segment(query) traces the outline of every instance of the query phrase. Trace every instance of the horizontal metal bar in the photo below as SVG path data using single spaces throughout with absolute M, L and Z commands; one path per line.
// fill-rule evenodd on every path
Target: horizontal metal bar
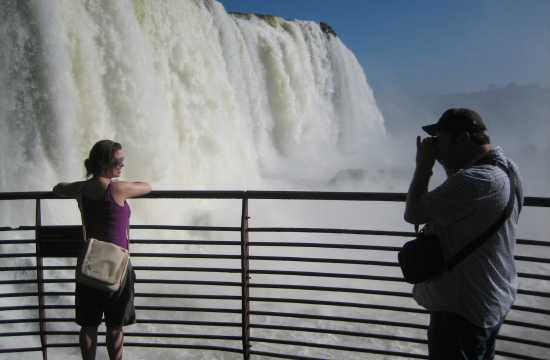
M 240 314 L 242 309 L 218 308 L 190 307 L 161 306 L 143 306 L 137 305 L 136 310 L 161 311 L 184 312 L 201 312 L 224 313 L 235 313 Z M 41 306 L 37 305 L 10 306 L 4 307 L 0 307 L 0 311 L 30 310 L 47 309 L 52 310 L 69 309 L 73 309 L 75 305 L 65 304 L 56 304 L 54 305 L 45 305 Z M 206 297 L 199 297 L 204 299 Z
M 136 306 L 136 310 L 160 311 L 186 312 L 197 312 L 224 313 L 228 313 L 241 314 L 241 308 L 236 309 L 224 308 L 215 308 L 193 307 L 185 307 L 163 306 Z
M 336 350 L 343 351 L 367 353 L 382 355 L 389 355 L 393 357 L 417 358 L 425 360 L 426 356 L 412 353 L 408 353 L 385 350 L 380 350 L 364 348 L 352 347 L 348 346 L 336 345 L 324 343 L 323 344 L 306 342 L 300 341 L 296 341 L 273 339 L 262 338 L 254 337 L 250 337 L 250 341 L 275 344 L 306 347 L 311 347 Z
M 27 226 L 23 225 L 21 226 L 15 226 L 17 227 L 8 226 L 0 227 L 0 231 L 7 231 L 5 232 L 14 231 L 30 231 L 35 230 L 35 226 Z
M 348 264 L 367 265 L 386 266 L 393 267 L 397 267 L 400 265 L 395 262 L 371 261 L 367 260 L 355 260 L 345 259 L 325 258 L 303 257 L 292 257 L 270 256 L 249 256 L 249 260 L 266 261 L 285 261 L 306 262 L 329 263 Z
M 199 334 L 185 334 L 175 333 L 135 332 L 124 332 L 125 338 L 129 337 L 162 338 L 200 339 L 219 340 L 230 340 L 228 341 L 236 340 L 241 341 L 243 337 L 239 336 L 223 335 Z M 77 335 L 80 333 L 77 331 L 47 331 L 45 335 L 58 336 L 66 336 Z M 102 331 L 97 334 L 101 336 L 106 336 L 106 331 Z M 40 332 L 35 332 L 38 334 Z
M 41 321 L 37 318 L 16 318 L 14 319 L 0 319 L 0 324 L 7 324 L 26 323 L 32 323 L 39 322 Z
M 426 330 L 429 326 L 424 325 L 408 323 L 387 321 L 370 319 L 367 319 L 344 317 L 327 316 L 317 315 L 304 314 L 281 312 L 255 311 L 250 311 L 250 315 L 263 316 L 286 317 L 304 319 L 319 320 L 334 321 L 355 323 L 370 324 L 383 325 L 395 327 L 403 327 L 419 329 Z
M 406 201 L 406 193 L 387 193 L 365 192 L 327 192 L 305 191 L 171 191 L 167 190 L 161 191 L 157 190 L 139 198 L 183 199 L 183 198 L 208 199 L 241 199 L 245 198 L 252 199 L 299 200 L 336 200 L 359 201 L 400 202 Z M 19 200 L 42 199 L 64 199 L 50 191 L 48 192 L 6 192 L 0 193 L 0 200 Z M 550 207 L 550 198 L 528 196 L 524 198 L 524 206 L 543 207 Z
M 42 308 L 45 309 L 52 309 L 50 310 L 59 309 L 72 309 L 76 306 L 73 304 L 53 304 L 51 305 L 46 305 L 36 307 L 40 309 Z
M 517 293 L 519 294 L 532 296 L 536 296 L 541 297 L 550 298 L 550 293 L 544 292 L 535 291 L 522 289 L 518 289 Z
M 250 270 L 250 273 L 255 274 L 283 275 L 296 276 L 307 276 L 340 278 L 359 279 L 383 281 L 404 282 L 403 277 L 395 277 L 368 275 L 362 275 L 338 273 L 308 272 L 269 270 Z M 200 272 L 241 273 L 240 268 L 214 268 L 192 267 L 163 267 L 141 266 L 133 266 L 134 270 L 139 271 L 177 271 Z M 534 274 L 519 272 L 517 277 L 532 279 L 550 281 L 550 276 L 538 274 Z M 36 266 L 21 266 L 17 267 L 0 267 L 0 271 L 31 271 L 36 270 Z M 53 271 L 56 270 L 75 270 L 75 266 L 43 266 L 43 270 Z
M 505 319 L 504 324 L 526 328 L 541 330 L 550 332 L 550 326 L 541 325 L 519 321 L 511 320 L 506 320 Z
M 339 335 L 348 336 L 358 337 L 373 338 L 394 341 L 401 341 L 406 342 L 423 344 L 427 344 L 427 340 L 423 339 L 404 337 L 399 336 L 378 334 L 370 333 L 365 333 L 352 331 L 348 331 L 332 329 L 326 329 L 314 327 L 305 327 L 276 325 L 258 324 L 250 324 L 251 328 L 270 330 L 293 331 L 307 332 Z
M 173 199 L 184 198 L 207 199 L 242 199 L 246 193 L 245 191 L 204 191 L 200 190 L 194 191 L 174 191 L 156 190 L 148 194 L 140 197 L 141 198 L 152 198 Z M 72 198 L 62 198 L 50 191 L 38 191 L 36 192 L 6 192 L 0 193 L 0 200 L 18 200 L 41 199 L 49 199 L 66 200 Z
M 202 326 L 234 327 L 241 327 L 241 322 L 230 322 L 208 321 L 187 321 L 183 320 L 161 319 L 137 319 L 137 324 L 152 324 L 175 325 Z M 37 323 L 41 320 L 37 318 L 28 318 L 26 319 L 4 319 L 0 320 L 0 324 L 7 323 L 5 324 L 22 323 Z M 75 318 L 61 317 L 49 317 L 44 319 L 44 322 L 75 322 Z
M 35 310 L 39 309 L 39 306 L 37 305 L 20 305 L 18 306 L 6 306 L 0 307 L 0 312 L 3 311 L 9 311 L 28 310 Z
M 230 286 L 241 287 L 241 282 L 232 282 L 210 281 L 188 280 L 175 280 L 153 279 L 136 279 L 135 283 L 156 284 L 168 284 L 191 285 L 201 285 L 224 286 Z
M 531 257 L 525 256 L 514 256 L 514 259 L 517 261 L 533 262 L 538 263 L 543 263 L 550 264 L 550 259 L 546 258 Z
M 47 323 L 48 322 L 75 322 L 75 318 L 69 317 L 47 317 L 49 318 L 44 318 L 43 321 Z
M 134 297 L 155 298 L 161 298 L 184 299 L 194 299 L 217 300 L 242 300 L 240 295 L 231 296 L 227 295 L 213 295 L 191 294 L 177 294 L 169 293 L 171 294 L 155 293 L 136 293 Z
M 541 246 L 546 247 L 550 247 L 550 241 L 531 240 L 525 239 L 517 239 L 516 242 L 517 244 L 524 245 Z
M 51 297 L 70 296 L 74 296 L 76 292 L 72 291 L 50 291 L 48 292 L 43 292 L 42 295 L 44 296 Z
M 368 304 L 345 302 L 325 301 L 302 299 L 290 299 L 263 297 L 251 297 L 249 301 L 255 302 L 293 303 L 343 307 L 349 307 L 381 310 L 405 312 L 409 313 L 428 314 L 428 311 L 418 308 L 412 308 L 393 306 L 372 304 Z M 172 311 L 184 311 L 207 312 L 232 313 L 241 313 L 241 309 L 215 308 L 184 307 L 162 306 L 138 306 L 135 308 L 139 310 Z M 75 305 L 67 305 L 58 304 L 54 305 L 46 305 L 42 306 L 36 305 L 8 306 L 4 307 L 0 307 L 0 311 L 31 310 L 37 310 L 41 308 L 53 310 L 54 309 L 73 309 Z M 239 296 L 230 296 L 192 295 L 181 295 L 179 298 L 207 299 L 216 300 L 224 299 L 235 300 L 240 300 Z
M 34 253 L 3 253 L 5 254 L 0 254 L 0 258 L 19 258 L 30 257 L 34 257 L 37 255 Z
M 507 352 L 503 351 L 498 351 L 497 349 L 496 354 L 496 355 L 504 357 L 517 359 L 526 360 L 546 360 L 548 359 L 536 357 L 525 355 Z
M 70 266 L 72 265 L 50 265 L 48 266 L 42 266 L 42 268 L 44 271 L 49 270 L 47 271 L 69 270 L 73 270 L 73 272 L 76 268 L 76 265 Z
M 321 277 L 325 277 L 345 279 L 358 279 L 369 280 L 382 281 L 401 282 L 405 282 L 402 277 L 376 276 L 372 275 L 361 275 L 345 273 L 337 273 L 315 272 L 294 271 L 272 270 L 250 270 L 249 273 L 254 274 L 280 275 L 295 276 Z
M 210 272 L 233 273 L 241 273 L 241 268 L 218 268 L 196 267 L 171 267 L 165 266 L 167 267 L 149 266 L 133 266 L 133 269 L 137 271 L 173 271 L 196 272 Z
M 225 227 L 203 226 L 186 226 L 164 225 L 131 225 L 129 229 L 142 230 L 175 230 L 198 231 L 214 231 L 229 232 L 233 232 L 240 231 L 240 227 Z
M 226 240 L 228 241 L 221 240 L 217 241 L 205 240 L 156 240 L 138 239 L 129 240 L 131 244 L 150 244 L 155 245 L 159 244 L 182 245 L 201 245 L 234 246 L 240 246 L 240 241 L 232 241 Z
M 234 296 L 230 295 L 201 295 L 185 294 L 163 293 L 136 293 L 134 297 L 160 298 L 173 299 L 198 298 L 210 299 L 227 300 L 242 300 L 239 294 Z M 71 296 L 75 295 L 74 291 L 68 292 L 52 291 L 54 292 L 44 292 L 43 295 L 48 297 Z M 34 293 L 29 293 L 28 297 L 29 296 L 38 296 L 38 293 Z
M 186 349 L 197 350 L 220 351 L 229 352 L 242 353 L 242 350 L 236 348 L 217 346 L 200 345 L 184 344 L 179 344 L 157 343 L 128 342 L 124 342 L 124 347 L 138 347 L 157 348 L 161 348 Z M 45 345 L 48 348 L 60 348 L 77 347 L 80 345 L 77 343 L 49 343 Z M 97 343 L 98 346 L 105 346 L 105 343 Z
M 227 347 L 219 346 L 197 345 L 189 344 L 178 344 L 156 343 L 152 343 L 130 342 L 125 342 L 124 345 L 126 347 L 138 347 L 157 348 L 166 349 L 164 348 L 183 349 L 197 350 L 218 351 L 238 353 L 242 353 L 242 349 L 236 348 Z
M 170 253 L 132 253 L 131 256 L 135 258 L 136 257 L 141 257 L 156 258 L 160 257 L 165 258 L 185 258 L 206 259 L 240 259 L 240 255 L 229 255 L 207 254 L 192 254 Z
M 0 267 L 0 271 L 31 271 L 36 270 L 36 266 L 18 266 L 14 267 Z
M 356 245 L 340 244 L 318 243 L 291 242 L 249 242 L 249 246 L 255 246 L 262 247 L 260 246 L 281 247 L 294 247 L 315 248 L 338 249 L 353 249 L 362 250 L 385 251 L 399 251 L 401 247 L 380 246 L 370 245 Z
M 260 199 L 283 200 L 335 200 L 358 201 L 363 201 L 404 202 L 406 199 L 406 194 L 400 193 L 351 192 L 329 192 L 307 191 L 246 191 L 244 195 L 249 199 Z
M 35 336 L 40 334 L 40 332 L 38 331 L 27 331 L 25 332 L 0 332 L 0 337 L 16 337 L 31 336 Z
M 262 297 L 251 297 L 248 299 L 252 302 L 263 302 L 286 303 L 297 303 L 301 304 L 322 305 L 327 306 L 346 307 L 363 308 L 383 310 L 404 312 L 411 313 L 425 314 L 429 314 L 429 311 L 423 310 L 425 309 L 382 305 L 372 304 L 359 303 L 345 302 L 327 301 L 306 299 L 300 299 L 294 298 L 290 299 L 284 298 Z
M 278 284 L 262 284 L 252 283 L 248 286 L 251 288 L 265 288 L 274 289 L 297 290 L 320 291 L 334 292 L 357 293 L 361 294 L 382 295 L 389 296 L 408 297 L 408 298 L 412 297 L 412 294 L 408 292 L 398 292 L 379 290 L 362 289 L 354 288 L 331 287 L 317 286 L 296 285 Z
M 0 245 L 8 245 L 13 244 L 17 245 L 26 244 L 35 244 L 36 242 L 36 240 L 32 239 L 22 239 L 20 240 L 0 240 Z
M 42 348 L 40 347 L 30 347 L 26 348 L 4 348 L 0 349 L 0 353 L 10 353 L 29 352 L 35 352 L 42 351 Z
M 550 198 L 544 197 L 531 197 L 529 196 L 524 198 L 524 206 L 541 207 L 550 207 Z
M 540 280 L 550 281 L 550 276 L 538 274 L 534 274 L 518 272 L 518 277 L 523 278 L 535 279 Z
M 155 190 L 148 194 L 140 197 L 140 198 L 144 198 L 181 199 L 243 199 L 246 195 L 247 191 L 229 191 L 207 190 L 179 191 L 163 190 Z
M 208 326 L 229 327 L 236 327 L 241 328 L 241 323 L 237 322 L 201 321 L 187 321 L 179 320 L 157 319 L 138 319 L 137 324 L 152 324 L 173 325 L 177 325 L 200 326 Z
M 51 278 L 49 279 L 43 279 L 42 282 L 45 283 L 74 283 L 76 279 L 72 278 Z M 35 281 L 36 283 L 36 280 Z
M 514 310 L 528 312 L 533 313 L 537 313 L 546 315 L 550 315 L 550 310 L 541 309 L 530 307 L 515 305 L 513 305 L 512 308 Z
M 0 298 L 17 297 L 25 297 L 38 296 L 38 292 L 15 292 L 13 293 L 0 293 Z
M 514 337 L 508 336 L 503 336 L 499 335 L 498 337 L 497 335 L 497 339 L 504 341 L 512 342 L 514 343 L 518 343 L 535 346 L 547 348 L 550 348 L 550 343 L 548 343 L 521 338 Z
M 315 358 L 312 357 L 302 356 L 294 354 L 291 355 L 287 354 L 276 353 L 263 351 L 259 351 L 251 349 L 249 352 L 252 355 L 257 355 L 265 357 L 278 358 L 284 359 L 301 360 L 331 360 L 329 359 L 315 357 Z
M 219 268 L 197 267 L 188 267 L 166 266 L 133 266 L 133 269 L 137 271 L 176 271 L 199 272 L 211 272 L 234 273 L 239 273 L 241 272 L 240 268 Z M 30 267 L 6 267 L 4 268 L 0 267 L 0 271 L 29 271 L 36 270 L 35 265 Z M 60 270 L 75 270 L 77 266 L 43 266 L 42 269 L 51 271 Z
M 250 232 L 280 232 L 303 233 L 315 233 L 338 234 L 345 234 L 368 235 L 391 236 L 414 237 L 416 234 L 413 232 L 393 231 L 373 230 L 349 229 L 327 228 L 308 228 L 270 227 L 252 227 L 247 230 Z
M 163 311 L 188 311 L 205 312 L 228 313 L 239 314 L 243 311 L 239 308 L 238 309 L 218 308 L 185 307 L 173 306 L 161 306 L 137 305 L 136 310 Z M 46 309 L 50 310 L 73 309 L 75 305 L 69 305 L 57 304 L 55 305 L 31 305 L 9 306 L 0 307 L 0 311 L 30 310 Z M 186 298 L 203 299 L 213 299 L 228 298 L 220 296 L 215 297 L 206 295 L 187 295 Z M 231 297 L 231 300 L 240 300 L 240 297 L 234 296 L 236 297 Z
M 34 284 L 38 281 L 35 279 L 17 279 L 15 280 L 0 280 L 0 285 L 15 284 Z

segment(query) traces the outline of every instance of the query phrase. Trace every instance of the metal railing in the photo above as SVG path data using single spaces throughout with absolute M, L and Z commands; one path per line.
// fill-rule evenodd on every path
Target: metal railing
M 137 273 L 136 290 L 137 329 L 126 332 L 126 346 L 153 349 L 182 349 L 225 352 L 229 358 L 325 359 L 330 358 L 353 358 L 363 353 L 371 356 L 426 359 L 427 312 L 415 304 L 411 297 L 411 287 L 402 280 L 395 253 L 414 232 L 339 228 L 285 227 L 249 227 L 249 202 L 260 200 L 293 200 L 341 202 L 403 202 L 406 195 L 394 193 L 348 193 L 249 191 L 156 191 L 144 197 L 148 199 L 227 199 L 240 202 L 240 225 L 233 226 L 132 225 L 132 262 Z M 77 346 L 78 331 L 74 322 L 74 255 L 79 235 L 79 226 L 42 226 L 41 201 L 58 198 L 50 192 L 26 192 L 22 193 L 0 193 L 0 201 L 34 200 L 35 204 L 34 225 L 0 228 L 5 237 L 1 241 L 0 290 L 0 339 L 0 355 L 22 352 L 42 352 L 42 359 L 47 359 L 48 351 Z M 550 348 L 549 336 L 550 332 L 550 241 L 518 239 L 517 245 L 528 250 L 518 252 L 520 287 L 517 300 L 501 331 L 496 354 L 511 359 L 542 359 Z M 182 229 L 188 233 L 204 233 L 238 237 L 230 240 L 139 238 L 133 235 L 143 231 L 181 233 Z M 529 207 L 550 208 L 550 199 L 527 197 L 524 204 Z M 4 239 L 14 232 L 33 233 L 32 238 Z M 294 237 L 317 236 L 313 241 L 286 240 L 289 234 Z M 10 343 L 26 345 L 9 347 Z M 169 251 L 158 251 L 160 246 Z

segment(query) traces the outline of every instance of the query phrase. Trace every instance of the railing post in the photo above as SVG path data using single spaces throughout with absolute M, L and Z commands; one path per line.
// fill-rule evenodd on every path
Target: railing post
M 249 341 L 250 333 L 249 322 L 250 318 L 249 311 L 249 264 L 248 223 L 249 218 L 248 215 L 248 199 L 245 194 L 242 200 L 241 234 L 241 270 L 242 278 L 241 282 L 242 292 L 242 336 L 243 360 L 249 360 L 250 354 L 250 345 Z
M 37 293 L 38 291 L 39 319 L 39 326 L 41 346 L 42 350 L 43 360 L 47 360 L 47 341 L 45 317 L 44 300 L 43 263 L 40 250 L 39 229 L 41 226 L 41 204 L 40 199 L 36 198 L 35 214 L 36 212 L 35 227 L 36 265 Z

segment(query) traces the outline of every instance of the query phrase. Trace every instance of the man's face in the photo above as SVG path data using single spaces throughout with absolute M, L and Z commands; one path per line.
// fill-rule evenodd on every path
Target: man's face
M 455 135 L 449 132 L 439 132 L 436 134 L 437 140 L 437 154 L 436 159 L 444 168 L 448 170 L 457 168 L 456 164 L 457 156 L 457 145 L 455 140 Z

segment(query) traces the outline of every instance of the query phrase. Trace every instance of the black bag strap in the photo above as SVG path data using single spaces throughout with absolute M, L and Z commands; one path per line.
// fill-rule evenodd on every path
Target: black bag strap
M 518 191 L 517 180 L 514 172 L 499 162 L 494 161 L 490 164 L 497 166 L 506 173 L 509 179 L 510 187 L 510 194 L 508 204 L 500 218 L 477 238 L 469 243 L 449 260 L 445 265 L 447 271 L 451 271 L 454 267 L 462 261 L 474 251 L 481 246 L 484 242 L 501 228 L 501 227 L 512 214 L 514 205 L 514 199 Z M 518 198 L 520 197 L 518 193 Z

